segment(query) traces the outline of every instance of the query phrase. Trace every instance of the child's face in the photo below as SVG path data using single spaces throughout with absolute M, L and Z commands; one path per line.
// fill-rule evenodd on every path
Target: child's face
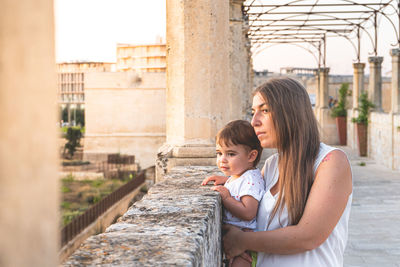
M 247 170 L 253 168 L 253 162 L 258 154 L 256 150 L 251 151 L 243 145 L 231 145 L 227 146 L 224 144 L 216 144 L 217 161 L 217 165 L 220 170 L 227 176 L 231 176 L 235 178 L 239 177 L 242 174 Z

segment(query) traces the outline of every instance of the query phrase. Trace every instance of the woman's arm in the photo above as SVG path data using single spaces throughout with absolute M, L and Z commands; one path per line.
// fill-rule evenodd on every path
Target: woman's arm
M 329 236 L 338 222 L 347 204 L 348 198 L 352 191 L 352 177 L 349 163 L 345 154 L 339 150 L 334 150 L 328 154 L 317 169 L 315 180 L 312 186 L 305 208 L 303 215 L 298 224 L 274 230 L 261 232 L 243 232 L 238 229 L 227 226 L 226 229 L 228 232 L 224 237 L 224 245 L 226 254 L 230 257 L 238 255 L 245 250 L 251 250 L 275 254 L 291 254 L 303 252 L 314 249 L 322 244 Z
M 236 200 L 230 195 L 229 191 L 226 187 L 222 186 L 216 186 L 211 189 L 219 192 L 221 196 L 222 201 L 224 208 L 228 210 L 233 215 L 241 220 L 250 221 L 256 217 L 257 213 L 258 206 L 258 202 L 253 196 L 247 195 L 241 197 L 240 201 Z

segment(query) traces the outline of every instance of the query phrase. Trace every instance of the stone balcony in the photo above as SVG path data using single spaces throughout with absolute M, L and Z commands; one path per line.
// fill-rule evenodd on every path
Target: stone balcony
M 210 186 L 200 186 L 201 181 L 206 177 L 218 173 L 218 168 L 206 166 L 192 166 L 190 167 L 175 167 L 166 175 L 164 180 L 154 185 L 143 199 L 135 204 L 114 224 L 107 228 L 105 232 L 88 238 L 63 264 L 63 266 L 180 266 L 221 266 L 222 253 L 221 248 L 221 230 L 222 208 L 219 194 L 210 190 Z

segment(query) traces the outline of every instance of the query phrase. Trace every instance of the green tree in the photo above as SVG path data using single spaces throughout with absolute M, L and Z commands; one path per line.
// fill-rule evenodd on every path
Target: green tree
M 82 136 L 80 129 L 81 128 L 73 127 L 69 127 L 67 131 L 66 138 L 68 140 L 64 147 L 64 154 L 67 149 L 69 156 L 70 154 L 70 158 L 72 158 L 76 150 L 76 147 L 80 145 L 80 139 Z

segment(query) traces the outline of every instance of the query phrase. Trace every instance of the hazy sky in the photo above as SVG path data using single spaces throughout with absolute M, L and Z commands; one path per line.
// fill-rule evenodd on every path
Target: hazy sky
M 56 42 L 56 58 L 58 62 L 62 61 L 81 60 L 106 61 L 116 61 L 116 43 L 155 43 L 157 35 L 165 38 L 166 19 L 165 8 L 165 0 L 59 0 L 55 0 Z
M 158 35 L 165 39 L 166 18 L 165 8 L 165 0 L 55 0 L 56 34 L 56 57 L 58 62 L 81 60 L 104 61 L 112 62 L 116 60 L 116 43 L 154 43 Z M 279 72 L 280 67 L 308 67 L 313 68 L 317 67 L 317 63 L 312 55 L 302 49 L 292 45 L 278 45 L 269 48 L 253 57 L 253 65 L 256 70 L 266 69 Z M 327 66 L 331 68 L 330 74 L 352 74 L 352 64 L 357 57 L 349 42 L 342 38 L 330 38 L 327 42 Z M 389 55 L 390 44 L 395 42 L 394 31 L 385 20 L 381 18 L 378 47 L 378 55 L 384 57 L 382 69 L 383 75 L 387 75 L 391 69 L 391 59 Z M 367 63 L 367 58 L 372 49 L 369 41 L 364 37 L 362 44 L 361 62 Z M 367 64 L 365 71 L 369 73 Z

